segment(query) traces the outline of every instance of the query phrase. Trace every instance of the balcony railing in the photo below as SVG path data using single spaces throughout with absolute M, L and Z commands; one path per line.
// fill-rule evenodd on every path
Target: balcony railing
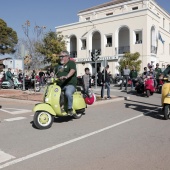
M 157 47 L 153 46 L 151 46 L 151 53 L 156 54 L 157 52 Z
M 123 54 L 129 52 L 130 52 L 130 46 L 121 46 L 123 47 L 119 47 L 119 54 Z

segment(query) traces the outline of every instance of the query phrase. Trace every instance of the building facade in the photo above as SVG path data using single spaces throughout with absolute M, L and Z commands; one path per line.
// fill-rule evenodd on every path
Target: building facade
M 161 68 L 165 68 L 167 64 L 170 64 L 170 15 L 163 9 L 153 0 L 113 0 L 113 1 L 83 10 L 78 13 L 79 18 L 79 22 L 66 25 L 56 27 L 56 32 L 59 32 L 66 37 L 67 49 L 70 53 L 71 57 L 74 57 L 77 63 L 78 75 L 84 75 L 84 67 L 89 67 L 92 73 L 96 73 L 96 69 L 94 68 L 94 64 L 91 60 L 91 53 L 98 49 L 100 56 L 97 62 L 97 71 L 100 70 L 101 71 L 105 65 L 109 64 L 111 73 L 114 74 L 118 72 L 118 62 L 125 52 L 133 53 L 138 52 L 140 53 L 140 58 L 142 61 L 141 68 L 141 72 L 143 71 L 143 67 L 147 66 L 148 62 L 155 66 L 158 62 Z

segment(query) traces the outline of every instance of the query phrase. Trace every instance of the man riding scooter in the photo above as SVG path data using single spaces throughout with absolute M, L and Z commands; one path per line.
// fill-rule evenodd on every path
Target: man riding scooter
M 75 62 L 70 60 L 70 56 L 68 52 L 69 51 L 62 51 L 60 54 L 59 59 L 60 57 L 60 64 L 58 64 L 55 70 L 55 73 L 57 77 L 63 81 L 60 82 L 60 86 L 65 93 L 64 92 L 66 99 L 67 97 L 68 105 L 68 115 L 72 116 L 73 115 L 73 111 L 72 107 L 73 103 L 73 94 L 76 90 L 77 80 L 77 71 Z

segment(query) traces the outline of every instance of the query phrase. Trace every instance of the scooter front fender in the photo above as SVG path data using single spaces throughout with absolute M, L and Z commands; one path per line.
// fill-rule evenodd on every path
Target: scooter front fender
M 56 114 L 52 107 L 48 104 L 44 103 L 42 103 L 35 105 L 35 107 L 33 109 L 33 111 L 34 113 L 38 111 L 45 111 L 51 114 L 52 115 L 56 116 Z

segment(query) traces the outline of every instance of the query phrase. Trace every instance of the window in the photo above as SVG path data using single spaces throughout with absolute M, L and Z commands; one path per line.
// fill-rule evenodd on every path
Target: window
M 142 44 L 142 31 L 135 31 L 135 44 Z
M 113 12 L 109 13 L 107 13 L 106 16 L 114 15 L 113 14 Z
M 90 20 L 90 17 L 87 17 L 86 19 L 87 21 Z
M 81 50 L 85 50 L 86 48 L 86 39 L 82 39 L 81 41 L 82 45 Z
M 107 35 L 106 38 L 106 47 L 112 47 L 112 35 Z
M 133 7 L 132 10 L 137 10 L 139 8 L 137 7 Z
M 165 18 L 163 18 L 163 29 L 165 26 Z

